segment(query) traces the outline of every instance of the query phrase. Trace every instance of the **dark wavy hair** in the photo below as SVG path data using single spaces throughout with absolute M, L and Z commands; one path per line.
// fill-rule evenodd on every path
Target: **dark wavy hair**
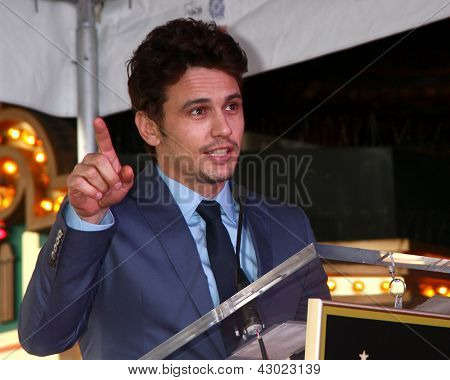
M 201 67 L 221 70 L 234 77 L 242 91 L 242 76 L 247 70 L 247 58 L 245 53 L 231 36 L 222 30 L 213 22 L 208 23 L 191 19 L 176 19 L 156 28 L 149 33 L 133 54 L 132 58 L 127 62 L 128 84 L 129 93 L 134 111 L 145 111 L 149 117 L 159 124 L 164 120 L 163 105 L 166 100 L 166 88 L 179 80 L 189 67 Z

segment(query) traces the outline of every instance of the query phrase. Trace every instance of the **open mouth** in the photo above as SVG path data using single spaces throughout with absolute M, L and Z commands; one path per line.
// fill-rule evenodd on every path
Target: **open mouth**
M 225 157 L 229 155 L 232 151 L 232 149 L 230 148 L 219 148 L 207 152 L 205 153 L 213 157 Z

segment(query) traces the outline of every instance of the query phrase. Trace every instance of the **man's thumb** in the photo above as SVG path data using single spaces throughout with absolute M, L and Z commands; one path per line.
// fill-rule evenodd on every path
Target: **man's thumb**
M 121 167 L 119 174 L 120 177 L 124 188 L 127 190 L 131 188 L 134 182 L 134 173 L 132 168 L 128 165 L 125 165 Z

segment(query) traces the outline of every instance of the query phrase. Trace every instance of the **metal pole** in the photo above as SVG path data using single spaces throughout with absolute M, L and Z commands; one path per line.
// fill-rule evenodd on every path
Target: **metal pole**
M 93 120 L 98 115 L 99 109 L 98 90 L 97 34 L 95 24 L 95 15 L 94 10 L 95 0 L 78 0 L 78 7 L 77 46 L 77 89 L 78 107 L 77 130 L 77 145 L 78 161 L 81 161 L 86 154 L 97 150 L 93 127 Z

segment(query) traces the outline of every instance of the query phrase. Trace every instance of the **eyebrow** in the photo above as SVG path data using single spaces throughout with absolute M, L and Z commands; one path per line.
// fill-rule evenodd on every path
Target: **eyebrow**
M 193 105 L 202 104 L 211 102 L 211 98 L 196 98 L 198 99 L 193 99 L 188 101 L 184 103 L 181 109 L 184 110 L 192 106 Z M 242 97 L 240 93 L 233 93 L 235 94 L 228 95 L 225 99 L 225 103 L 231 100 L 236 99 L 242 99 Z

